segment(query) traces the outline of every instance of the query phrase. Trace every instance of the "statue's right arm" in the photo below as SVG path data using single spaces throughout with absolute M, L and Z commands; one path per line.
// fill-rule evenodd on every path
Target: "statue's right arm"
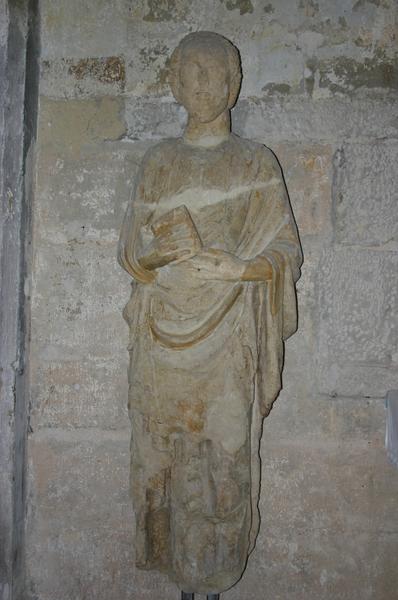
M 142 258 L 140 255 L 138 240 L 140 224 L 138 219 L 134 217 L 133 211 L 128 209 L 125 218 L 122 228 L 119 242 L 118 253 L 118 260 L 120 265 L 135 279 L 141 283 L 152 283 L 156 277 L 156 273 L 150 269 L 150 264 L 146 265 L 141 262 Z
M 135 183 L 134 189 L 129 201 L 121 229 L 118 248 L 118 260 L 123 269 L 131 275 L 136 280 L 141 283 L 152 283 L 156 277 L 156 273 L 147 265 L 140 263 L 143 255 L 142 249 L 143 245 L 142 232 L 148 218 L 148 210 L 145 206 L 145 190 L 144 185 L 145 179 L 146 161 L 145 157 Z

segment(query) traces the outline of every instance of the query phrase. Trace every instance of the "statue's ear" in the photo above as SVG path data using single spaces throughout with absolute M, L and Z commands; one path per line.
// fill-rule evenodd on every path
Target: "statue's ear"
M 236 71 L 232 77 L 231 75 L 230 86 L 230 90 L 228 106 L 229 109 L 232 109 L 236 102 L 240 91 L 242 78 L 242 75 L 240 71 Z
M 180 65 L 181 51 L 178 46 L 173 52 L 170 58 L 169 62 L 169 66 L 168 81 L 172 92 L 177 102 L 181 104 L 180 95 L 180 77 L 179 73 L 180 69 Z

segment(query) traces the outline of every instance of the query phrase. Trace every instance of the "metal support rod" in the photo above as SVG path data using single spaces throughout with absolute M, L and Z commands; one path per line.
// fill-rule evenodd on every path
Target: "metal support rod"
M 186 593 L 182 591 L 181 594 L 181 600 L 194 600 L 194 593 Z M 207 595 L 207 600 L 219 600 L 220 598 L 220 594 L 211 594 Z

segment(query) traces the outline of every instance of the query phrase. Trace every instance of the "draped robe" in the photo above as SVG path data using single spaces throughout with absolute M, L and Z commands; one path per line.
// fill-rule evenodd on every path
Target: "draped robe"
M 136 562 L 138 567 L 163 571 L 186 592 L 215 593 L 229 588 L 241 577 L 258 532 L 259 524 L 258 502 L 260 482 L 259 447 L 263 420 L 280 390 L 284 340 L 297 330 L 295 286 L 302 258 L 296 229 L 279 165 L 271 151 L 263 146 L 231 134 L 228 139 L 211 148 L 196 147 L 179 138 L 163 141 L 148 152 L 144 158 L 122 228 L 119 249 L 119 262 L 133 277 L 131 297 L 123 312 L 130 328 L 129 411 L 132 424 L 131 457 L 131 488 L 136 519 Z M 224 250 L 244 260 L 264 256 L 272 264 L 272 278 L 268 281 L 232 281 L 204 280 L 199 277 L 189 260 L 173 263 L 154 271 L 143 269 L 138 258 L 151 239 L 151 223 L 172 209 L 183 205 L 188 209 L 204 246 Z

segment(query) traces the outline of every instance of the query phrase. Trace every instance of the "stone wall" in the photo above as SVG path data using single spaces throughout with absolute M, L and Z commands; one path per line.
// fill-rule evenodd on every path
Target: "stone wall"
M 397 556 L 398 472 L 388 463 L 384 447 L 385 412 L 383 398 L 387 390 L 398 387 L 397 312 L 397 171 L 398 148 L 396 6 L 395 0 L 126 0 L 41 0 L 42 52 L 35 205 L 30 365 L 31 391 L 27 541 L 27 598 L 38 600 L 147 600 L 178 597 L 178 591 L 161 576 L 135 570 L 133 563 L 133 518 L 128 493 L 129 425 L 126 409 L 127 328 L 120 314 L 129 294 L 129 279 L 116 264 L 115 254 L 119 228 L 140 159 L 146 148 L 162 137 L 180 135 L 185 117 L 166 87 L 167 58 L 179 39 L 192 30 L 215 30 L 232 40 L 241 51 L 244 76 L 240 99 L 233 113 L 234 131 L 270 146 L 281 161 L 301 236 L 305 259 L 298 289 L 300 331 L 287 343 L 284 388 L 263 428 L 262 531 L 241 583 L 222 596 L 227 600 L 270 598 L 274 600 L 352 600 L 394 600 L 398 586 Z

